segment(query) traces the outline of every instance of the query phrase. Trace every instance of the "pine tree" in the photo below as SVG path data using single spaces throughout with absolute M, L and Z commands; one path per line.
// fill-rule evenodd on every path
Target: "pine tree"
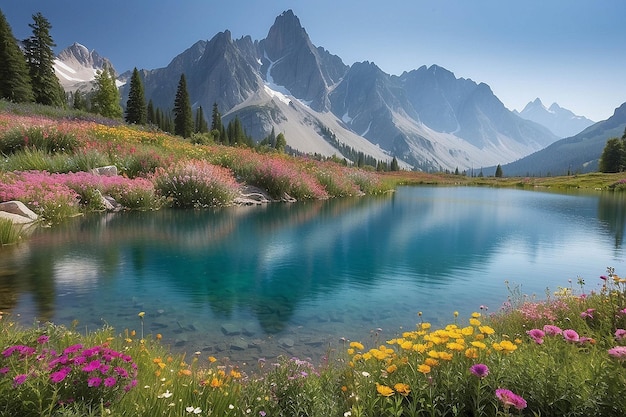
M 28 26 L 32 29 L 32 36 L 24 41 L 26 59 L 29 69 L 30 78 L 35 101 L 42 104 L 56 106 L 65 106 L 65 95 L 62 87 L 56 75 L 53 67 L 54 55 L 52 48 L 56 46 L 50 34 L 51 24 L 40 12 L 32 16 L 34 22 Z
M 276 138 L 276 142 L 275 149 L 284 154 L 287 143 L 285 137 L 283 133 L 279 133 Z
M 391 162 L 390 169 L 390 171 L 399 171 L 399 164 L 397 158 L 394 156 Z
M 121 118 L 123 114 L 123 110 L 120 104 L 120 96 L 115 81 L 115 75 L 112 67 L 106 67 L 102 70 L 97 72 L 95 78 L 95 89 L 92 100 L 92 110 L 97 113 L 105 117 L 114 118 Z
M 211 130 L 216 130 L 221 132 L 222 128 L 222 124 L 221 115 L 218 108 L 218 103 L 214 102 L 212 111 L 212 115 Z
M 193 132 L 193 117 L 189 95 L 187 91 L 186 79 L 184 74 L 182 73 L 178 86 L 175 98 L 174 107 L 174 134 L 187 138 L 190 137 Z
M 15 102 L 29 102 L 34 100 L 28 69 L 24 55 L 20 49 L 17 42 L 12 33 L 11 27 L 0 9 L 0 97 Z
M 204 117 L 202 106 L 199 106 L 196 112 L 194 131 L 197 133 L 207 133 L 208 131 L 208 125 L 205 118 Z
M 154 124 L 158 125 L 156 122 L 156 116 L 154 106 L 152 100 L 150 98 L 147 108 L 146 120 L 148 124 Z
M 129 95 L 127 102 L 125 119 L 127 123 L 142 125 L 146 124 L 147 120 L 147 112 L 143 84 L 139 72 L 135 66 L 131 77 Z
M 502 178 L 503 176 L 503 172 L 502 168 L 500 164 L 498 164 L 496 168 L 495 175 L 496 178 Z
M 80 90 L 76 90 L 76 91 L 72 93 L 72 107 L 77 110 L 86 110 L 86 102 Z

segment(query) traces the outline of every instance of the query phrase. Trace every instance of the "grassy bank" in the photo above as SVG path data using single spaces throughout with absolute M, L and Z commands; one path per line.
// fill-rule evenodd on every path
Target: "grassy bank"
M 451 312 L 449 324 L 441 329 L 420 321 L 412 331 L 400 331 L 392 340 L 343 341 L 330 349 L 325 363 L 313 364 L 303 358 L 267 358 L 258 362 L 258 371 L 246 375 L 235 363 L 198 352 L 190 358 L 173 354 L 159 342 L 160 334 L 143 334 L 144 324 L 152 319 L 152 312 L 138 312 L 134 329 L 105 329 L 84 335 L 79 322 L 70 329 L 49 324 L 37 324 L 29 328 L 18 327 L 8 315 L 0 318 L 0 415 L 63 416 L 194 416 L 484 416 L 523 415 L 532 416 L 616 416 L 626 414 L 626 399 L 623 395 L 626 377 L 626 282 L 610 269 L 607 274 L 588 283 L 583 280 L 548 293 L 539 300 L 512 287 L 510 299 L 494 313 L 483 307 L 467 318 Z

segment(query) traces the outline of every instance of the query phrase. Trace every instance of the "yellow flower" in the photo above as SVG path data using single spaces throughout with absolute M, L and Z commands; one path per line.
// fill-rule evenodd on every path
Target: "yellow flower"
M 364 350 L 364 346 L 361 343 L 357 342 L 351 342 L 350 345 L 350 347 L 358 350 Z
M 481 313 L 477 312 L 473 312 L 471 315 L 472 318 L 477 318 L 481 317 Z
M 403 349 L 408 350 L 412 349 L 413 343 L 410 341 L 405 341 L 399 346 Z
M 477 341 L 473 341 L 472 340 L 471 345 L 477 348 L 482 349 L 486 348 L 486 344 L 482 343 L 484 342 Z
M 432 368 L 428 365 L 424 364 L 420 364 L 417 369 L 420 372 L 424 374 L 430 373 L 431 369 Z
M 410 388 L 408 384 L 401 383 L 397 383 L 393 386 L 396 391 L 397 392 L 404 396 L 406 396 L 411 392 Z
M 347 349 L 348 356 L 349 355 L 353 355 L 355 352 L 356 351 L 352 348 L 351 348 Z
M 143 319 L 144 315 L 145 317 L 145 312 L 141 311 L 143 312 L 138 313 L 138 316 Z
M 159 340 L 163 339 L 162 338 L 162 334 L 158 333 L 156 335 L 156 339 Z
M 183 369 L 178 372 L 179 376 L 190 376 L 192 375 L 192 371 L 188 369 Z
M 478 358 L 478 350 L 475 348 L 469 348 L 465 350 L 465 356 L 470 359 L 474 359 Z
M 517 344 L 522 344 L 522 340 L 518 338 L 517 338 L 513 341 Z
M 439 354 L 439 358 L 443 360 L 447 360 L 449 361 L 453 359 L 453 354 L 448 352 L 440 352 Z
M 481 333 L 489 335 L 495 333 L 495 330 L 489 326 L 480 326 L 479 329 Z
M 217 359 L 213 356 L 209 356 L 208 359 L 210 363 L 213 363 L 217 361 Z
M 461 329 L 461 331 L 462 335 L 467 336 L 472 335 L 474 332 L 474 327 L 470 326 L 468 326 Z
M 387 373 L 391 374 L 397 370 L 397 367 L 394 363 L 386 368 Z
M 483 333 L 478 333 L 480 334 L 475 335 L 475 339 L 478 340 L 484 340 L 485 336 Z
M 446 346 L 446 348 L 451 350 L 458 351 L 462 351 L 464 348 L 465 347 L 461 344 L 454 342 L 452 343 L 448 343 Z
M 130 334 L 132 337 L 136 336 L 136 331 L 134 330 L 133 329 L 130 333 Z
M 456 311 L 453 313 L 455 318 L 459 316 L 459 312 L 457 311 Z
M 241 378 L 242 375 L 241 372 L 238 371 L 234 369 L 230 371 L 230 376 L 235 379 L 237 379 Z
M 469 321 L 469 323 L 473 326 L 480 326 L 481 324 L 481 323 L 478 319 L 474 318 L 471 318 Z
M 394 390 L 391 388 L 387 386 L 376 383 L 376 388 L 378 393 L 383 396 L 388 397 L 393 395 L 394 394 Z
M 439 352 L 435 350 L 432 350 L 428 352 L 428 354 L 431 358 L 435 358 L 435 359 L 439 358 L 440 352 Z
M 223 382 L 216 377 L 213 377 L 210 383 L 210 386 L 213 388 L 218 388 L 222 386 L 223 384 Z
M 423 330 L 427 330 L 431 328 L 431 323 L 425 322 L 426 323 L 421 323 L 421 329 Z
M 508 340 L 504 340 L 498 343 L 493 343 L 492 345 L 495 350 L 504 352 L 505 353 L 510 353 L 514 351 L 518 348 L 515 344 Z
M 439 361 L 433 358 L 426 358 L 424 361 L 425 364 L 432 367 L 435 366 L 437 366 L 439 363 Z

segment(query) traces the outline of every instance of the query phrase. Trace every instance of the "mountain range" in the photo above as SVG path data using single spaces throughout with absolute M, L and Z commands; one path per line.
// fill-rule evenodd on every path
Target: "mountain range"
M 558 140 L 559 136 L 542 124 L 530 111 L 520 113 L 509 111 L 486 84 L 456 77 L 452 72 L 435 65 L 405 72 L 398 76 L 387 74 L 372 62 L 362 62 L 346 65 L 341 58 L 313 44 L 298 18 L 289 9 L 277 17 L 264 40 L 253 40 L 249 35 L 234 40 L 228 30 L 218 33 L 208 41 L 200 40 L 178 55 L 164 68 L 141 70 L 146 98 L 153 101 L 153 105 L 167 111 L 171 109 L 181 74 L 185 74 L 192 107 L 202 107 L 206 116 L 216 102 L 225 123 L 237 117 L 253 140 L 261 140 L 273 130 L 284 133 L 290 147 L 301 152 L 342 156 L 341 149 L 351 148 L 380 160 L 390 160 L 395 155 L 403 167 L 429 171 L 466 169 L 512 162 L 543 149 Z M 68 56 L 60 57 L 56 68 L 82 66 L 74 73 L 65 73 L 66 78 L 79 78 L 76 74 L 96 67 L 97 54 L 75 44 Z M 129 86 L 121 85 L 122 104 L 126 102 Z M 118 77 L 120 85 L 129 81 L 130 71 Z
M 564 138 L 576 135 L 594 123 L 593 121 L 583 116 L 578 116 L 569 110 L 560 107 L 557 103 L 553 103 L 549 108 L 545 107 L 540 99 L 537 98 L 533 101 L 528 103 L 521 112 L 513 111 L 522 118 L 536 122 L 546 127 L 560 138 Z

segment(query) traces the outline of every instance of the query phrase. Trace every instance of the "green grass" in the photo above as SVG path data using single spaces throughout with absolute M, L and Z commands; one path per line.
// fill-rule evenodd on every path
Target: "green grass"
M 15 244 L 20 240 L 22 236 L 21 231 L 21 226 L 13 224 L 12 221 L 4 218 L 0 218 L 0 247 L 6 245 Z

